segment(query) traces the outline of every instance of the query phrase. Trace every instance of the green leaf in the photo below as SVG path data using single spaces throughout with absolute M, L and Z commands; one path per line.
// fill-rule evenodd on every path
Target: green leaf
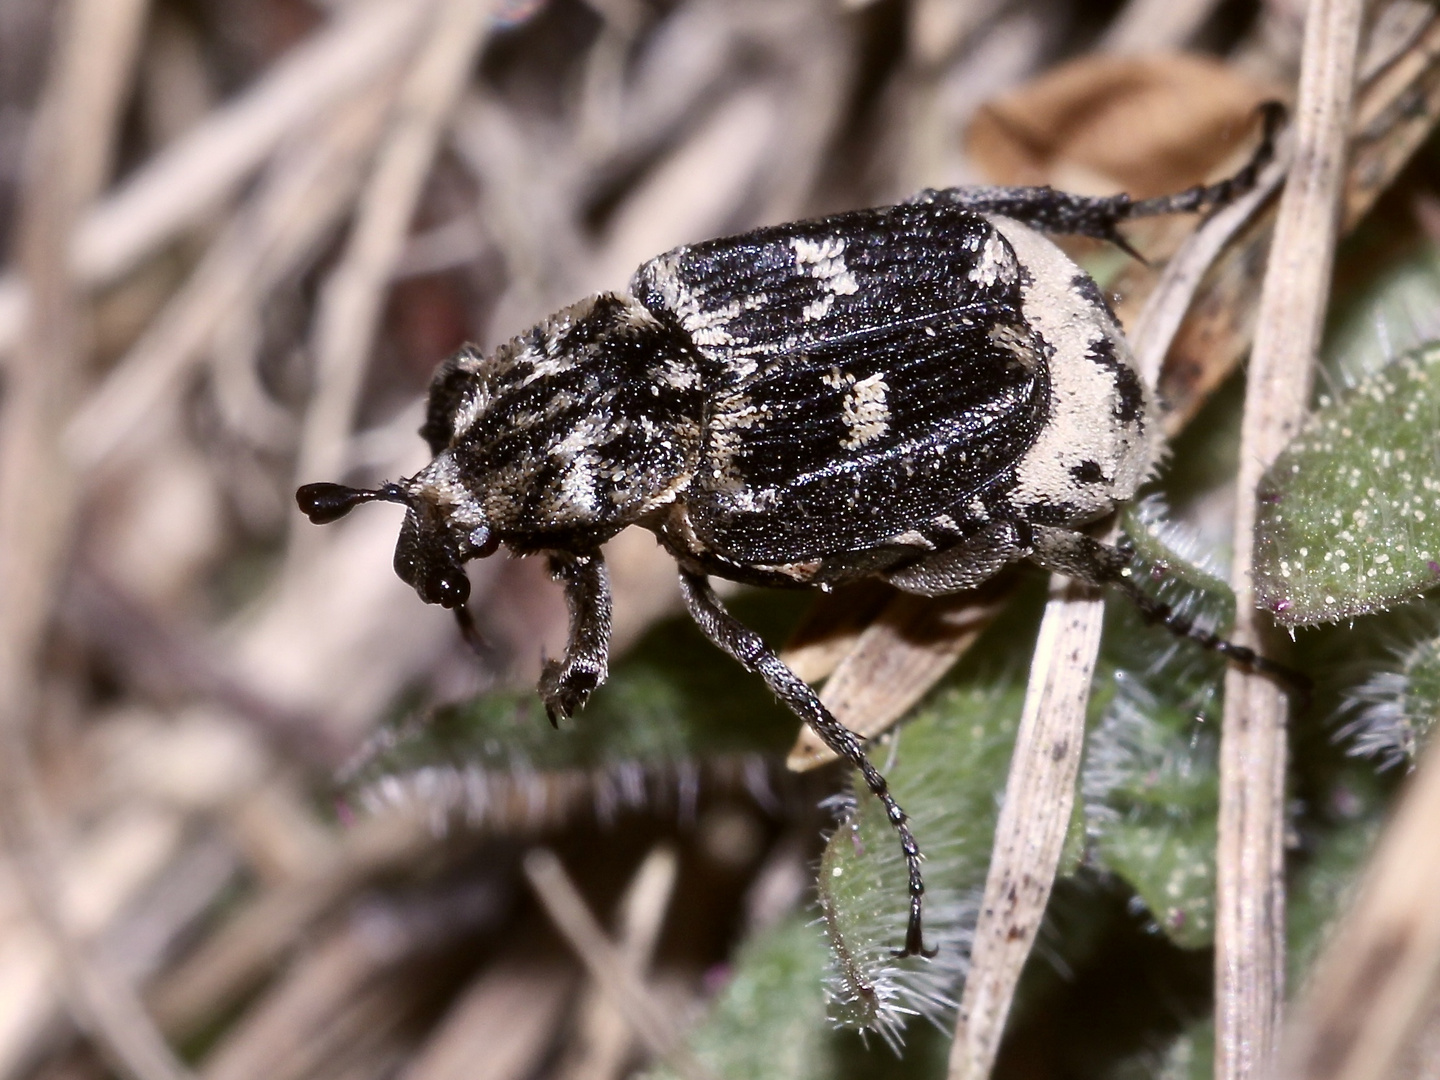
M 1421 633 L 1412 642 L 1393 651 L 1388 665 L 1371 673 L 1365 681 L 1346 690 L 1343 710 L 1349 717 L 1338 735 L 1351 739 L 1351 752 L 1359 756 L 1377 758 L 1383 767 L 1414 761 L 1424 748 L 1440 716 L 1440 637 L 1432 611 Z
M 1297 626 L 1336 621 L 1381 610 L 1431 588 L 1440 578 L 1440 363 L 1440 345 L 1432 345 L 1405 356 L 1364 381 L 1337 402 L 1323 397 L 1318 411 L 1265 475 L 1256 530 L 1256 585 L 1258 600 L 1282 625 Z
M 923 706 L 916 718 L 870 751 L 909 818 L 925 857 L 927 945 L 940 950 L 934 960 L 890 955 L 903 942 L 908 910 L 906 866 L 894 833 L 878 800 L 861 787 L 854 805 L 830 839 L 822 859 L 818 884 L 821 906 L 833 952 L 830 978 L 831 1017 L 844 1025 L 875 1030 L 888 1041 L 897 1042 L 907 1017 L 917 1012 L 938 1021 L 953 1004 L 950 998 L 968 963 L 969 940 L 989 859 L 997 813 L 997 795 L 1005 781 L 1023 697 L 1020 683 L 948 687 Z
M 1353 264 L 1367 268 L 1359 288 L 1348 295 L 1340 288 L 1328 317 L 1324 351 L 1332 371 L 1351 384 L 1382 369 L 1398 355 L 1423 346 L 1440 335 L 1440 249 L 1424 239 L 1395 259 L 1392 244 L 1373 235 L 1358 235 L 1346 243 L 1352 245 Z
M 1212 941 L 1214 924 L 1214 857 L 1217 832 L 1218 731 L 1197 727 L 1191 715 L 1162 701 L 1119 672 L 1117 693 L 1090 739 L 1081 780 L 1094 854 L 1105 867 L 1127 880 L 1160 926 L 1177 945 L 1189 948 L 1205 947 Z
M 796 916 L 751 939 L 737 952 L 732 976 L 703 1021 L 686 1036 L 691 1051 L 718 1077 L 744 1077 L 759 1080 L 818 1080 L 835 1075 L 827 1050 L 832 1036 L 827 1023 L 821 977 L 827 953 L 823 934 L 807 916 Z M 648 1080 L 670 1080 L 677 1075 L 663 1065 L 645 1074 Z
M 1178 639 L 1163 628 L 1146 625 L 1129 601 L 1114 595 L 1108 602 L 1102 666 L 1094 697 L 1101 713 L 1089 736 L 1080 780 L 1093 861 L 1124 879 L 1145 904 L 1157 924 L 1176 944 L 1188 948 L 1205 947 L 1213 937 L 1218 783 L 1218 727 L 1202 722 L 1205 711 L 1215 711 L 1224 665 L 1220 658 L 1193 642 Z M 1192 558 L 1196 543 L 1168 520 L 1160 503 L 1152 498 L 1127 511 L 1124 525 L 1135 552 L 1131 567 L 1137 583 L 1198 624 L 1222 632 L 1233 618 L 1233 593 L 1215 571 Z
M 421 804 L 436 813 L 458 812 L 480 821 L 515 803 L 573 796 L 581 788 L 592 795 L 602 812 L 615 805 L 645 804 L 655 788 L 689 790 L 701 761 L 744 768 L 743 757 L 778 759 L 793 739 L 796 720 L 775 702 L 759 678 L 748 673 L 704 639 L 687 619 L 662 623 L 614 666 L 610 681 L 593 695 L 584 712 L 553 729 L 534 691 L 528 689 L 493 692 L 465 704 L 443 707 L 382 734 L 346 783 L 368 805 Z M 757 629 L 775 636 L 794 614 L 794 597 L 772 595 L 744 597 L 734 606 Z
M 1345 816 L 1311 838 L 1309 855 L 1287 890 L 1287 951 L 1288 983 L 1293 987 L 1303 987 L 1307 975 L 1331 933 L 1335 921 L 1345 909 L 1382 828 L 1388 806 L 1372 778 L 1354 773 L 1332 788 L 1330 802 L 1348 807 Z

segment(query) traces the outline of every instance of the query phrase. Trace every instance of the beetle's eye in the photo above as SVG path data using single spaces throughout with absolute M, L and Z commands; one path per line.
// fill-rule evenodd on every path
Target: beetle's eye
M 485 558 L 493 554 L 497 550 L 499 543 L 498 537 L 489 529 L 482 525 L 472 530 L 468 538 L 474 557 L 479 558 Z

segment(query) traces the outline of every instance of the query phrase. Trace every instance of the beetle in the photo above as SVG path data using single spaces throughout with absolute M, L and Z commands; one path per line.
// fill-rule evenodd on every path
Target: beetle
M 832 586 L 876 576 L 908 592 L 932 596 L 973 588 L 1019 559 L 1094 585 L 1119 585 L 1152 616 L 1247 665 L 1281 671 L 1260 656 L 1193 627 L 1128 581 L 1128 555 L 1082 531 L 1132 497 L 1155 463 L 1160 439 L 1156 399 L 1139 377 L 1120 325 L 1099 287 L 1043 234 L 1083 234 L 1130 248 L 1116 226 L 1134 217 L 1213 209 L 1249 189 L 1271 154 L 1283 110 L 1265 106 L 1263 138 L 1250 163 L 1230 180 L 1155 199 L 1076 196 L 1045 187 L 928 189 L 905 203 L 770 227 L 672 250 L 639 267 L 627 293 L 601 292 L 559 312 L 487 355 L 467 346 L 443 363 L 431 383 L 423 428 L 433 461 L 414 476 L 370 490 L 319 482 L 298 489 L 298 506 L 317 524 L 335 520 L 360 503 L 379 500 L 406 506 L 393 566 L 425 602 L 451 608 L 468 627 L 466 562 L 505 546 L 518 555 L 544 554 L 567 599 L 570 633 L 562 658 L 545 662 L 538 689 L 550 717 L 573 715 L 606 679 L 611 605 L 601 545 L 627 525 L 648 527 L 678 563 L 685 605 L 705 636 L 753 673 L 860 774 L 886 810 L 908 860 L 910 912 L 902 956 L 923 954 L 921 856 L 907 819 L 862 746 L 764 641 L 727 612 L 708 582 L 711 575 L 760 586 Z

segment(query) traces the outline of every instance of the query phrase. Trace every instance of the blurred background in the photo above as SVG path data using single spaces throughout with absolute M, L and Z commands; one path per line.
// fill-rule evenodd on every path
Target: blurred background
M 532 697 L 542 658 L 563 648 L 565 608 L 541 561 L 495 557 L 470 566 L 483 654 L 468 649 L 447 611 L 423 605 L 389 568 L 401 511 L 377 506 L 318 530 L 294 510 L 296 484 L 323 479 L 370 485 L 423 467 L 423 395 L 434 366 L 465 341 L 490 349 L 582 295 L 622 287 L 640 261 L 676 245 L 770 223 L 899 200 L 923 187 L 1007 182 L 1152 196 L 1226 173 L 1254 147 L 1256 104 L 1292 95 L 1300 48 L 1299 0 L 0 0 L 0 809 L 10 857 L 0 871 L 0 1080 L 36 1077 L 617 1078 L 656 1068 L 687 1076 L 939 1076 L 1041 591 L 1024 572 L 985 598 L 908 614 L 930 628 L 919 671 L 846 673 L 881 727 L 924 698 L 940 746 L 968 746 L 932 813 L 969 816 L 953 886 L 937 865 L 937 929 L 952 958 L 858 1021 L 825 953 L 813 886 L 824 841 L 848 806 L 842 772 L 784 768 L 797 723 L 679 621 L 673 565 L 643 531 L 613 541 L 616 678 L 583 715 L 552 732 Z M 1000 1063 L 1003 1076 L 1201 1075 L 1209 991 L 1208 919 L 1216 669 L 1188 666 L 1159 757 L 1189 778 L 1149 803 L 1167 824 L 1115 809 L 1099 765 L 1087 767 L 1083 823 Z M 1381 201 L 1340 259 L 1346 355 L 1385 353 L 1432 337 L 1440 214 L 1433 147 L 1433 12 L 1401 4 L 1367 69 L 1373 155 L 1351 194 L 1350 220 Z M 1242 358 L 1262 259 L 1250 246 L 1176 340 L 1163 384 L 1179 439 L 1164 494 L 1202 551 L 1227 547 Z M 1349 844 L 1332 884 L 1299 890 L 1332 906 L 1400 775 L 1331 741 L 1348 698 L 1323 687 L 1295 824 L 1300 863 Z M 861 588 L 813 609 L 806 595 L 725 594 L 812 680 L 830 674 L 893 595 Z M 1151 266 L 1091 243 L 1072 248 L 1131 320 L 1191 219 L 1130 232 Z M 1111 689 L 1174 652 L 1132 620 L 1129 656 L 1105 668 Z M 928 698 L 979 624 L 1005 619 Z

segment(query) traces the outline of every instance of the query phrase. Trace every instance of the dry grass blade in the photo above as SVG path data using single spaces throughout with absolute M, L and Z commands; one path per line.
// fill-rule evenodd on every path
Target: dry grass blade
M 1211 16 L 1218 5 L 1217 0 L 1130 0 L 1112 23 L 1099 47 L 1101 51 L 1113 53 L 1148 53 L 1184 48 Z
M 79 465 L 93 469 L 177 395 L 185 374 L 203 356 L 228 316 L 238 309 L 253 307 L 273 283 L 291 271 L 313 248 L 349 205 L 361 164 L 374 143 L 387 102 L 386 80 L 381 76 L 378 86 L 348 101 L 288 153 L 279 155 L 259 191 L 238 213 L 181 290 L 78 412 L 67 428 L 67 440 Z
M 332 859 L 311 867 L 307 876 L 272 888 L 199 946 L 186 961 L 163 978 L 149 999 L 163 1029 L 182 1036 L 192 1034 L 260 981 L 276 959 L 292 948 L 305 929 L 363 882 L 407 864 L 437 843 L 426 823 L 396 814 L 365 822 L 350 832 Z
M 465 991 L 403 1074 L 401 1080 L 524 1080 L 535 1075 L 551 1045 L 577 981 L 573 968 L 536 960 L 531 949 L 525 949 L 492 963 Z
M 651 963 L 675 885 L 679 859 L 669 845 L 655 848 L 637 870 L 621 902 L 617 948 L 624 961 L 638 979 L 644 979 Z M 576 1044 L 569 1064 L 558 1073 L 562 1080 L 617 1080 L 631 1054 L 632 1032 L 622 1012 L 610 1001 L 606 988 L 593 982 L 580 1006 Z
M 686 1080 L 713 1080 L 712 1075 L 680 1041 L 672 1018 L 663 1010 L 616 946 L 610 942 L 556 856 L 548 850 L 536 848 L 524 858 L 525 875 L 553 921 L 585 965 L 592 978 L 602 986 L 652 1055 L 664 1060 Z
M 965 985 L 949 1060 L 949 1080 L 983 1080 L 993 1067 L 1019 974 L 1033 942 L 1052 887 L 1072 809 L 1084 732 L 1085 711 L 1103 624 L 1103 604 L 1089 591 L 1057 577 L 1042 621 L 999 821 L 972 951 L 972 966 Z
M 55 601 L 76 510 L 74 482 L 56 440 L 71 405 L 85 353 L 85 308 L 70 265 L 69 248 L 75 225 L 105 181 L 148 7 L 144 0 L 77 0 L 58 12 L 58 45 L 31 135 L 19 224 L 19 266 L 32 300 L 32 313 L 6 384 L 0 426 L 0 587 L 6 598 L 0 618 L 0 810 L 22 893 L 58 956 L 71 1011 L 122 1073 L 137 1080 L 167 1080 L 188 1075 L 151 1024 L 132 989 L 80 944 L 58 899 L 59 877 L 53 841 L 31 755 L 31 724 L 41 701 L 37 660 Z
M 344 257 L 327 282 L 319 305 L 315 338 L 316 392 L 307 416 L 297 470 L 302 482 L 340 473 L 368 358 L 379 322 L 382 304 L 446 123 L 468 81 L 474 58 L 490 23 L 491 0 L 444 0 L 437 9 L 428 36 L 399 92 L 389 130 L 379 150 L 377 163 L 360 197 L 356 220 Z
M 969 648 L 1005 603 L 1006 596 L 978 599 L 972 595 L 935 599 L 903 594 L 894 598 L 858 637 L 834 669 L 820 696 L 838 719 L 857 734 L 869 739 L 884 732 L 914 706 Z M 806 771 L 834 761 L 837 757 L 807 726 L 802 728 L 785 762 L 792 771 Z
M 184 823 L 177 813 L 146 808 L 115 815 L 82 839 L 59 845 L 49 863 L 55 868 L 53 901 L 63 920 L 63 928 L 72 938 L 86 943 L 85 967 L 96 956 L 103 978 L 128 979 L 147 968 L 151 958 L 118 948 L 131 932 L 129 914 L 178 861 Z M 38 933 L 23 905 L 24 891 L 18 887 L 19 862 L 6 862 L 0 890 L 11 903 L 0 903 L 0 1077 L 17 1077 L 39 1049 L 51 1042 L 54 1032 L 72 1030 L 63 1020 L 68 1003 L 56 951 L 45 934 Z M 110 1019 L 120 1023 L 124 1013 L 113 1013 Z
M 1440 820 L 1440 745 L 1432 745 L 1413 778 L 1394 817 L 1376 847 L 1353 902 L 1316 966 L 1289 1026 L 1282 1049 L 1280 1076 L 1297 1080 L 1379 1080 L 1404 1073 L 1394 1069 L 1414 1041 L 1416 1027 L 1434 1007 L 1434 993 L 1440 973 L 1440 909 L 1434 902 L 1440 891 L 1440 850 L 1434 842 L 1435 821 Z
M 378 900 L 360 905 L 316 947 L 301 954 L 281 979 L 233 1026 L 203 1062 L 204 1080 L 249 1080 L 255 1076 L 275 1080 L 296 1080 L 333 1073 L 338 1063 L 347 1063 L 361 1075 L 385 1076 L 396 1045 L 405 1042 L 409 1006 L 422 993 L 400 970 L 403 962 L 443 945 L 447 937 L 463 932 L 464 918 L 435 918 L 437 913 Z
M 332 26 L 285 57 L 256 85 L 157 156 L 79 220 L 70 249 L 71 266 L 79 284 L 91 288 L 111 282 L 214 209 L 272 154 L 276 146 L 339 102 L 364 88 L 408 47 L 429 5 L 403 0 L 367 0 L 342 14 Z M 18 278 L 0 277 L 0 357 L 10 353 L 22 331 L 28 302 Z
M 1440 112 L 1440 25 L 1430 5 L 1415 13 L 1409 0 L 1398 0 L 1383 11 L 1377 29 L 1396 21 L 1407 24 L 1412 33 L 1372 41 L 1365 67 L 1371 75 L 1356 105 L 1345 196 L 1344 231 L 1352 231 L 1434 127 Z M 1159 385 L 1162 398 L 1167 402 L 1166 433 L 1171 437 L 1184 428 L 1238 364 L 1251 344 L 1260 281 L 1259 272 L 1273 229 L 1273 214 L 1266 214 L 1247 226 L 1243 235 L 1211 268 L 1171 349 Z M 1406 19 L 1391 17 L 1398 10 Z
M 58 956 L 72 1012 L 124 1074 L 139 1080 L 166 1080 L 188 1074 L 160 1038 L 130 987 L 80 945 L 60 903 L 58 864 L 30 749 L 30 728 L 40 700 L 35 663 L 55 599 L 75 510 L 75 488 L 55 439 L 69 407 L 85 351 L 85 309 L 67 257 L 73 228 L 105 179 L 147 9 L 145 1 L 78 0 L 59 12 L 59 42 L 30 143 L 20 222 L 20 267 L 32 300 L 32 314 L 4 394 L 0 452 L 0 581 L 7 599 L 0 621 L 0 784 L 4 791 L 4 828 L 24 896 Z
M 1251 575 L 1257 485 L 1264 470 L 1299 427 L 1308 405 L 1339 227 L 1348 138 L 1364 4 L 1359 0 L 1314 0 L 1308 11 L 1297 108 L 1294 160 L 1281 203 L 1261 297 L 1242 426 L 1232 578 L 1236 599 L 1235 640 L 1258 648 L 1263 643 L 1263 621 L 1256 610 Z M 1221 743 L 1216 933 L 1216 1077 L 1229 1080 L 1258 1076 L 1271 1066 L 1283 1000 L 1285 942 L 1284 877 L 1286 695 L 1274 681 L 1233 668 L 1227 671 Z

